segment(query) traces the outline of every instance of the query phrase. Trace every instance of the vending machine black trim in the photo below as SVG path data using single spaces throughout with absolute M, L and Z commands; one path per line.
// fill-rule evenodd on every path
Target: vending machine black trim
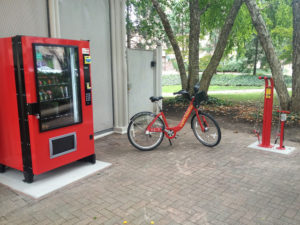
M 37 103 L 30 103 L 32 104 L 27 104 L 28 115 L 39 115 L 39 104 Z
M 90 61 L 89 62 L 86 62 L 87 57 L 90 60 L 90 55 L 88 54 L 83 54 L 84 76 L 85 94 L 85 104 L 88 105 L 92 105 L 92 92 L 91 87 L 90 70 Z
M 13 52 L 14 65 L 17 96 L 18 107 L 19 119 L 20 130 L 21 144 L 22 154 L 23 166 L 24 182 L 29 183 L 33 183 L 33 175 L 32 164 L 31 151 L 29 131 L 28 118 L 27 102 L 26 97 L 25 82 L 22 51 L 22 43 L 21 36 L 16 36 L 12 38 Z

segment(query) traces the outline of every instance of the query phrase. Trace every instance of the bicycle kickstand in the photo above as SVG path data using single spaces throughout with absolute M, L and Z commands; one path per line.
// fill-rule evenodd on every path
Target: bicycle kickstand
M 168 139 L 170 144 L 171 147 L 173 145 L 171 139 Z

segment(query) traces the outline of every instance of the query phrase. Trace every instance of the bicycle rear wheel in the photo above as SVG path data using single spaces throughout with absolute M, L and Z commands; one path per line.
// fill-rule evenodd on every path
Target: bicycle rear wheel
M 155 115 L 149 112 L 145 112 L 138 115 L 133 117 L 133 118 L 129 124 L 127 132 L 128 138 L 131 144 L 138 149 L 143 151 L 147 151 L 152 150 L 160 145 L 164 137 L 164 133 L 162 132 L 164 129 L 164 125 L 163 121 L 159 118 L 158 117 L 152 126 L 152 128 L 161 128 L 159 132 L 150 132 L 146 130 L 149 124 L 155 119 Z
M 192 127 L 194 134 L 199 141 L 204 145 L 209 147 L 213 147 L 219 144 L 219 143 L 221 139 L 221 131 L 218 124 L 217 123 L 213 118 L 213 117 L 203 112 L 199 112 L 200 121 L 205 130 L 203 131 L 199 123 L 198 119 L 196 115 L 193 116 L 192 121 Z

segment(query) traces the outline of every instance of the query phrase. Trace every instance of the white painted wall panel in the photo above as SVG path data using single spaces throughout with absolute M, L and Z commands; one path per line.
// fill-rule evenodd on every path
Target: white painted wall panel
M 112 128 L 113 128 L 113 108 L 112 85 L 111 56 L 110 28 L 109 5 L 109 0 L 59 0 L 60 31 L 62 38 L 90 40 L 92 62 L 91 66 L 93 95 L 94 123 L 94 130 L 97 132 Z
M 0 0 L 0 37 L 8 37 L 18 35 L 22 35 L 37 36 L 48 37 L 48 30 L 47 7 L 47 0 Z
M 135 114 L 142 111 L 153 111 L 153 103 L 148 99 L 155 94 L 155 86 L 154 88 L 155 80 L 155 68 L 151 67 L 151 63 L 154 59 L 154 52 L 152 51 L 141 50 L 127 49 L 128 73 L 128 91 L 129 119 Z

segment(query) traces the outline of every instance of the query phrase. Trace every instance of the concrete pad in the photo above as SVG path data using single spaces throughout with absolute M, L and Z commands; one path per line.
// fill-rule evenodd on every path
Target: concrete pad
M 110 163 L 99 161 L 97 160 L 95 164 L 91 164 L 86 162 L 75 162 L 65 166 L 56 169 L 43 174 L 34 176 L 34 182 L 30 184 L 23 182 L 23 173 L 17 170 L 9 168 L 5 173 L 0 173 L 0 183 L 4 184 L 14 190 L 25 194 L 30 196 L 34 198 L 39 198 L 72 183 L 97 172 L 111 165 Z
M 94 140 L 96 140 L 106 136 L 110 135 L 114 133 L 114 131 L 109 131 L 111 132 L 106 132 L 102 134 L 96 135 L 94 136 Z
M 258 146 L 259 145 L 258 141 L 257 141 L 253 143 L 248 146 L 250 148 L 266 151 L 271 152 L 282 154 L 288 155 L 294 151 L 295 149 L 295 147 L 293 147 L 285 146 L 285 150 L 281 150 L 277 149 L 279 146 L 279 144 L 274 145 L 272 148 L 266 148 Z

